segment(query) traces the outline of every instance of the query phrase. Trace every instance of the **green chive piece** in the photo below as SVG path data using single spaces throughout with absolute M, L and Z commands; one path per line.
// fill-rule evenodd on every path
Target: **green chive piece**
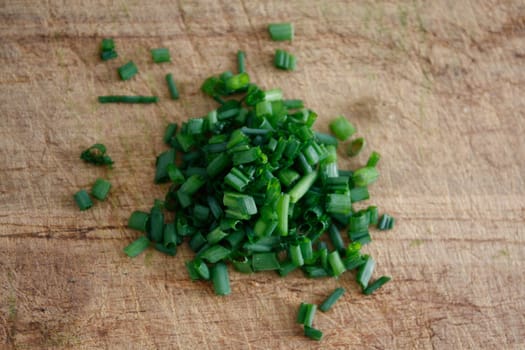
M 302 100 L 296 99 L 288 99 L 290 100 L 285 100 L 283 101 L 284 107 L 285 107 L 289 110 L 296 109 L 300 109 L 304 108 L 304 103 Z
M 147 231 L 148 237 L 153 241 L 157 242 L 161 242 L 163 238 L 164 222 L 164 216 L 162 211 L 159 206 L 155 206 L 150 210 L 149 224 L 147 227 Z
M 241 89 L 246 88 L 249 83 L 250 83 L 250 79 L 249 75 L 245 72 L 243 72 L 229 78 L 225 83 L 226 88 L 232 91 L 240 90 Z
M 176 100 L 179 99 L 179 93 L 173 77 L 173 74 L 169 73 L 170 74 L 167 74 L 165 78 L 167 83 L 170 96 L 172 100 Z
M 139 231 L 146 232 L 147 227 L 149 219 L 149 214 L 145 212 L 141 211 L 134 211 L 128 220 L 128 227 Z
M 394 227 L 395 219 L 391 216 L 388 214 L 383 214 L 377 225 L 378 229 L 381 230 L 389 230 L 393 228 Z
M 211 263 L 216 263 L 226 258 L 231 254 L 231 250 L 230 250 L 219 245 L 213 245 L 206 249 L 200 256 L 201 258 L 206 260 L 210 262 Z
M 277 68 L 284 70 L 292 71 L 296 69 L 296 65 L 297 61 L 295 56 L 281 49 L 277 49 L 275 53 L 274 60 L 274 66 Z
M 176 123 L 169 123 L 166 128 L 163 139 L 164 143 L 170 145 L 171 140 L 175 134 L 177 130 L 178 126 Z
M 328 261 L 331 267 L 335 277 L 339 277 L 341 274 L 345 272 L 346 268 L 342 261 L 338 251 L 334 251 L 328 254 Z
M 381 157 L 379 153 L 375 151 L 373 151 L 369 157 L 369 158 L 366 165 L 368 167 L 376 167 L 376 166 L 379 161 Z
M 322 303 L 319 307 L 319 309 L 323 312 L 327 312 L 336 302 L 345 292 L 345 289 L 340 287 L 335 289 Z
M 286 22 L 288 23 L 275 23 L 269 24 L 268 29 L 272 40 L 275 41 L 288 41 L 286 40 L 292 41 L 294 36 L 294 27 L 292 23 Z
M 101 43 L 101 51 L 110 51 L 115 49 L 115 44 L 113 39 L 111 38 L 104 38 Z
M 291 203 L 295 203 L 299 201 L 303 197 L 313 184 L 317 178 L 318 172 L 314 170 L 314 172 L 307 174 L 301 178 L 291 190 L 290 190 L 289 194 Z
M 348 156 L 353 157 L 358 155 L 362 150 L 365 146 L 366 143 L 364 138 L 360 137 L 361 138 L 357 138 L 350 143 L 347 147 L 346 152 Z
M 344 252 L 345 249 L 343 240 L 339 229 L 335 224 L 331 224 L 328 231 L 330 239 L 335 250 L 336 250 L 340 252 Z
M 111 166 L 114 162 L 106 153 L 106 149 L 105 145 L 101 144 L 95 144 L 90 147 L 82 152 L 80 158 L 85 161 L 97 165 L 107 165 Z
M 355 187 L 350 190 L 351 203 L 352 202 L 353 203 L 368 199 L 370 198 L 368 188 L 366 187 Z
M 149 240 L 146 236 L 142 236 L 137 239 L 124 248 L 124 253 L 130 257 L 132 258 L 135 257 L 141 253 L 146 249 L 147 249 L 150 244 Z
M 246 72 L 245 61 L 246 55 L 244 51 L 239 50 L 237 53 L 238 69 L 239 73 L 244 73 Z
M 304 316 L 304 320 L 303 324 L 306 326 L 311 327 L 313 322 L 314 317 L 317 309 L 317 305 L 313 304 L 306 304 L 306 311 Z
M 77 205 L 81 211 L 87 210 L 93 206 L 93 203 L 88 193 L 84 190 L 81 190 L 74 194 L 74 199 Z
M 288 236 L 288 214 L 290 203 L 290 195 L 286 194 L 280 194 L 277 203 L 277 209 L 276 207 L 278 219 L 277 232 L 282 236 Z
M 326 145 L 330 145 L 337 146 L 338 144 L 338 139 L 333 136 L 328 134 L 317 132 L 315 132 L 315 138 L 318 143 Z
M 244 273 L 249 274 L 253 272 L 252 267 L 251 261 L 246 257 L 242 257 L 242 259 L 240 260 L 232 260 L 232 264 L 236 270 L 242 273 Z
M 159 155 L 156 160 L 156 170 L 154 178 L 154 183 L 160 183 L 167 182 L 170 178 L 168 172 L 168 165 L 173 164 L 174 166 L 175 158 L 176 153 L 174 149 L 169 150 L 164 152 Z
M 300 324 L 304 324 L 306 315 L 308 309 L 308 305 L 310 304 L 305 303 L 301 303 L 299 307 L 298 312 L 296 319 L 296 323 Z
M 116 51 L 114 50 L 110 50 L 106 51 L 101 51 L 100 56 L 103 61 L 105 61 L 113 59 L 118 57 L 118 55 Z
M 352 179 L 355 185 L 359 187 L 365 187 L 373 183 L 378 179 L 379 175 L 379 173 L 375 167 L 364 167 L 357 170 L 353 173 Z
M 91 190 L 91 194 L 97 199 L 101 201 L 105 200 L 109 192 L 111 187 L 111 183 L 109 181 L 99 178 L 98 178 L 93 185 Z
M 370 295 L 375 291 L 391 280 L 391 277 L 387 276 L 382 276 L 370 284 L 363 290 L 363 294 L 368 295 Z
M 228 270 L 226 264 L 219 262 L 212 269 L 211 273 L 214 290 L 215 294 L 223 296 L 231 293 Z
M 97 100 L 101 103 L 117 103 L 138 104 L 146 104 L 157 103 L 159 97 L 155 96 L 137 96 L 115 95 L 110 95 L 106 96 L 99 96 Z M 126 78 L 122 80 L 127 80 Z
M 280 266 L 279 262 L 275 253 L 256 253 L 252 255 L 252 263 L 253 271 L 257 272 L 258 271 L 279 270 Z
M 289 248 L 289 254 L 292 264 L 297 267 L 305 265 L 304 264 L 304 260 L 302 254 L 300 245 L 290 245 Z
M 155 49 L 151 49 L 151 52 L 152 58 L 155 63 L 170 62 L 171 60 L 169 49 L 165 48 L 157 48 Z
M 319 330 L 315 328 L 309 327 L 305 325 L 304 328 L 304 335 L 313 340 L 319 341 L 322 339 L 323 335 L 322 331 Z
M 330 121 L 329 127 L 331 131 L 336 137 L 338 139 L 342 141 L 346 140 L 355 133 L 355 128 L 344 116 L 340 116 L 336 118 L 331 122 Z
M 378 210 L 377 206 L 369 206 L 367 209 L 367 210 L 369 214 L 369 225 L 377 225 L 378 223 Z
M 176 232 L 176 228 L 174 223 L 166 223 L 164 227 L 163 234 L 163 245 L 167 248 L 176 248 L 176 247 L 178 240 Z
M 134 62 L 130 61 L 118 68 L 118 72 L 121 79 L 124 80 L 128 80 L 138 73 L 138 69 Z
M 293 262 L 289 261 L 284 261 L 286 262 L 280 263 L 280 267 L 278 271 L 278 272 L 281 277 L 285 277 L 286 276 L 292 272 L 297 269 L 297 267 Z
M 357 278 L 357 281 L 363 290 L 367 288 L 370 279 L 374 269 L 375 265 L 375 261 L 369 256 L 364 256 L 365 262 L 364 264 L 359 267 L 356 278 Z

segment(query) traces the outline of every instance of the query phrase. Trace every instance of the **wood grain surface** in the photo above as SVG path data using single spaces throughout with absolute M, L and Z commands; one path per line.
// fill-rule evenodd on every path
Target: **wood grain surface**
M 397 1 L 166 1 L 56 1 L 4 0 L 0 2 L 0 348 L 13 349 L 443 349 L 525 349 L 525 4 L 523 0 Z M 355 167 L 364 162 L 372 149 L 382 153 L 380 181 L 371 188 L 372 201 L 397 218 L 395 231 L 372 233 L 374 242 L 365 249 L 377 259 L 376 275 L 393 275 L 393 281 L 371 297 L 361 295 L 351 274 L 338 279 L 307 280 L 298 272 L 283 280 L 268 272 L 248 276 L 232 272 L 232 296 L 216 297 L 209 284 L 190 282 L 183 263 L 193 255 L 184 247 L 175 259 L 150 251 L 131 261 L 121 250 L 138 234 L 126 228 L 127 217 L 134 209 L 146 209 L 167 190 L 152 183 L 155 155 L 165 149 L 161 139 L 166 123 L 202 115 L 216 106 L 198 90 L 203 78 L 235 67 L 235 51 L 246 50 L 248 69 L 254 81 L 266 88 L 282 87 L 287 98 L 303 98 L 319 115 L 317 130 L 327 131 L 327 121 L 339 114 L 348 115 L 368 142 L 368 151 L 354 160 L 341 159 L 340 167 Z M 330 313 L 316 315 L 315 323 L 326 335 L 320 344 L 304 338 L 294 319 L 300 301 L 319 302 L 338 285 L 349 291 Z M 79 213 L 71 194 L 90 185 L 100 175 L 109 178 L 114 186 L 109 200 Z M 116 163 L 111 171 L 88 165 L 79 160 L 80 151 L 94 142 L 104 142 Z M 95 101 L 98 94 L 158 94 L 160 103 L 146 106 L 100 105 Z M 265 25 L 277 21 L 292 21 L 296 27 L 296 39 L 292 44 L 270 42 Z M 298 70 L 290 73 L 273 69 L 272 54 L 276 48 L 286 48 L 298 56 Z M 120 58 L 102 63 L 97 55 L 101 37 L 114 36 Z M 119 81 L 115 68 L 131 59 L 137 63 L 140 73 L 129 82 Z M 154 65 L 148 50 L 154 47 L 169 47 L 174 62 Z M 162 76 L 171 71 L 180 87 L 181 100 L 171 102 Z

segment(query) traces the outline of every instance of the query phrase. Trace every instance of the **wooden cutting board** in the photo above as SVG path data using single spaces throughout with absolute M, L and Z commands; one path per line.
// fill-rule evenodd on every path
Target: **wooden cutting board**
M 42 2 L 6 0 L 0 6 L 0 349 L 293 349 L 304 348 L 341 349 L 525 349 L 525 137 L 525 6 L 523 1 L 303 1 L 94 1 Z M 354 168 L 365 162 L 371 150 L 381 152 L 381 180 L 371 188 L 372 202 L 398 219 L 394 231 L 372 233 L 374 241 L 366 248 L 377 260 L 376 276 L 391 275 L 394 280 L 371 297 L 361 295 L 351 274 L 336 279 L 310 280 L 297 273 L 282 280 L 272 273 L 245 275 L 232 272 L 232 296 L 216 297 L 208 283 L 191 283 L 183 265 L 193 255 L 184 247 L 174 259 L 151 251 L 131 260 L 121 250 L 138 235 L 125 227 L 129 214 L 136 209 L 147 210 L 167 189 L 152 184 L 155 156 L 165 149 L 161 139 L 166 123 L 203 115 L 217 105 L 199 91 L 200 84 L 207 76 L 235 68 L 235 52 L 240 49 L 247 51 L 247 66 L 253 80 L 265 88 L 281 87 L 288 98 L 300 98 L 320 115 L 315 128 L 326 132 L 328 122 L 339 113 L 348 116 L 368 142 L 367 150 L 356 159 L 341 158 L 341 168 Z M 303 337 L 301 328 L 293 322 L 300 301 L 318 303 L 338 285 L 348 292 L 329 314 L 318 313 L 314 324 L 326 334 L 320 344 Z M 71 194 L 92 184 L 97 177 L 108 177 L 114 185 L 109 200 L 85 212 L 77 211 Z M 80 151 L 97 141 L 106 144 L 116 164 L 112 171 L 87 165 L 79 160 Z M 105 94 L 152 94 L 160 96 L 159 104 L 143 106 L 99 105 L 95 98 Z M 297 28 L 294 43 L 270 42 L 265 25 L 277 21 L 292 21 Z M 275 48 L 285 48 L 298 56 L 297 72 L 277 71 L 271 63 Z M 119 58 L 105 63 L 97 57 L 101 37 L 115 37 Z M 128 83 L 119 80 L 115 68 L 130 60 L 138 65 L 140 73 Z M 163 77 L 168 71 L 174 74 L 182 95 L 180 101 L 170 101 Z M 169 47 L 173 63 L 152 64 L 149 48 Z

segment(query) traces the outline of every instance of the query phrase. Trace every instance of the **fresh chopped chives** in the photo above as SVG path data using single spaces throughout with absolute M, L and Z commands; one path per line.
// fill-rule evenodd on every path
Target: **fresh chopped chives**
M 170 142 L 177 130 L 178 126 L 176 123 L 169 123 L 166 128 L 163 139 L 164 143 L 165 143 L 168 145 L 172 144 Z
M 231 293 L 229 277 L 227 266 L 223 262 L 219 262 L 212 268 L 211 275 L 215 294 L 223 296 Z
M 317 178 L 318 172 L 314 170 L 314 172 L 307 174 L 301 178 L 291 190 L 290 190 L 289 194 L 291 203 L 295 203 L 303 197 L 313 184 Z
M 200 256 L 201 258 L 206 260 L 210 262 L 211 263 L 216 263 L 224 259 L 230 255 L 231 252 L 232 251 L 219 245 L 213 245 L 206 249 Z
M 251 261 L 246 257 L 245 256 L 238 260 L 232 260 L 232 264 L 236 270 L 242 273 L 249 274 L 253 272 L 252 267 Z
M 357 138 L 350 143 L 347 147 L 346 152 L 348 156 L 353 157 L 358 155 L 362 150 L 365 146 L 366 143 L 364 138 L 360 137 L 361 138 Z
M 329 231 L 328 229 L 330 239 L 335 250 L 341 252 L 345 249 L 343 240 L 341 236 L 339 228 L 334 224 L 332 223 L 329 228 Z
M 253 271 L 257 272 L 258 271 L 277 270 L 281 267 L 275 253 L 270 252 L 268 253 L 256 253 L 252 255 L 252 263 Z
M 294 36 L 294 27 L 292 23 L 286 22 L 288 23 L 275 23 L 269 24 L 268 29 L 272 40 L 275 41 L 292 41 Z
M 113 39 L 111 38 L 104 38 L 101 43 L 101 51 L 110 51 L 115 49 L 115 44 Z
M 294 183 L 300 176 L 300 174 L 295 171 L 294 170 L 289 168 L 285 168 L 278 173 L 278 177 L 281 182 L 284 186 L 288 187 Z
M 364 256 L 365 263 L 359 267 L 356 278 L 357 278 L 357 281 L 363 290 L 367 288 L 370 279 L 373 272 L 375 266 L 375 262 L 372 257 L 367 255 L 368 256 Z
M 309 327 L 305 325 L 304 328 L 304 335 L 313 340 L 319 341 L 322 339 L 323 335 L 322 331 L 319 330 L 315 328 Z
M 177 249 L 175 245 L 167 247 L 168 246 L 165 246 L 161 243 L 154 243 L 152 244 L 154 249 L 164 254 L 171 256 L 175 256 L 177 252 Z
M 323 312 L 327 312 L 336 302 L 345 292 L 345 289 L 340 287 L 335 289 L 322 303 L 319 307 L 319 309 Z
M 313 320 L 317 309 L 317 305 L 313 304 L 306 304 L 306 310 L 304 316 L 303 325 L 310 327 L 312 326 Z
M 84 190 L 81 190 L 74 194 L 74 199 L 77 205 L 81 211 L 87 210 L 93 206 L 93 203 L 88 193 Z
M 115 95 L 109 95 L 107 96 L 99 96 L 97 100 L 101 103 L 118 103 L 139 104 L 149 104 L 158 102 L 158 96 L 137 96 Z
M 137 239 L 124 248 L 124 253 L 130 257 L 132 258 L 135 257 L 141 253 L 146 249 L 149 247 L 150 243 L 149 239 L 145 236 L 142 236 Z
M 381 157 L 379 153 L 375 151 L 373 151 L 369 157 L 369 158 L 366 165 L 368 167 L 376 167 L 376 166 L 379 161 Z
M 175 152 L 174 148 L 164 152 L 159 155 L 156 160 L 156 170 L 154 178 L 154 183 L 161 183 L 165 182 L 169 180 L 168 165 L 173 164 L 174 166 L 175 158 Z
M 369 206 L 367 209 L 367 210 L 369 214 L 369 225 L 377 225 L 378 221 L 378 210 L 377 206 Z
M 250 78 L 248 74 L 244 72 L 238 74 L 231 77 L 225 82 L 226 88 L 232 91 L 234 91 L 242 89 L 246 87 L 250 82 Z
M 339 277 L 346 269 L 342 261 L 338 251 L 334 251 L 328 254 L 328 260 L 330 267 L 331 267 L 335 277 Z
M 366 200 L 370 198 L 368 188 L 366 187 L 355 187 L 350 190 L 350 195 L 352 203 L 358 202 L 364 200 Z
M 378 178 L 379 174 L 376 168 L 374 167 L 364 167 L 355 171 L 352 176 L 352 179 L 355 185 L 359 187 L 364 187 L 375 182 Z
M 148 238 L 153 241 L 157 242 L 161 242 L 163 238 L 164 222 L 164 214 L 159 206 L 155 206 L 150 210 L 149 224 L 147 228 Z
M 300 245 L 290 245 L 289 248 L 289 256 L 293 265 L 297 267 L 305 265 L 304 264 L 304 260 L 302 254 Z
M 146 232 L 146 229 L 148 224 L 149 218 L 149 214 L 145 212 L 141 211 L 134 211 L 131 215 L 128 220 L 128 227 L 139 231 Z
M 110 60 L 118 57 L 118 55 L 116 51 L 114 50 L 110 50 L 106 51 L 102 51 L 100 54 L 101 59 L 104 61 Z
M 95 144 L 90 147 L 82 152 L 80 158 L 85 161 L 97 165 L 107 165 L 111 166 L 114 162 L 106 153 L 106 149 L 105 145 L 101 144 Z
M 363 294 L 368 295 L 372 294 L 375 291 L 391 280 L 391 277 L 387 276 L 382 276 L 370 284 L 363 290 Z
M 174 223 L 170 223 L 166 223 L 164 227 L 163 234 L 163 245 L 167 248 L 172 248 L 176 247 L 178 239 L 177 240 L 176 228 Z
M 138 69 L 134 62 L 130 61 L 118 68 L 118 72 L 121 79 L 124 80 L 128 80 L 138 73 Z
M 176 84 L 173 77 L 173 74 L 169 73 L 170 74 L 167 74 L 165 78 L 167 83 L 170 96 L 172 100 L 177 100 L 179 97 L 179 92 L 177 88 Z
M 296 69 L 296 63 L 297 61 L 295 56 L 281 49 L 277 49 L 275 53 L 274 59 L 274 63 L 275 67 L 284 70 L 292 71 Z
M 171 60 L 169 49 L 165 48 L 157 48 L 155 49 L 151 49 L 151 52 L 152 58 L 155 63 L 170 62 Z
M 239 50 L 237 53 L 238 68 L 238 72 L 240 73 L 244 73 L 246 72 L 245 61 L 246 55 L 244 51 Z
M 280 194 L 277 203 L 277 209 L 278 222 L 277 229 L 278 233 L 282 236 L 288 236 L 288 213 L 291 199 L 290 195 L 286 194 Z
M 301 303 L 299 307 L 296 319 L 296 323 L 300 324 L 304 324 L 308 307 L 309 304 L 305 303 Z
M 278 272 L 281 277 L 285 277 L 286 276 L 292 272 L 297 269 L 297 267 L 293 262 L 289 261 L 285 261 L 284 263 L 280 263 L 280 267 L 278 271 Z
M 339 116 L 332 121 L 329 125 L 330 129 L 337 139 L 344 141 L 346 140 L 355 133 L 355 129 L 353 125 L 343 116 Z
M 315 138 L 318 143 L 326 145 L 330 145 L 337 146 L 338 144 L 338 140 L 334 136 L 327 134 L 319 132 L 315 132 Z
M 395 219 L 391 216 L 388 214 L 383 214 L 377 225 L 378 229 L 381 230 L 389 230 L 393 228 L 394 227 Z
M 296 99 L 290 99 L 288 100 L 284 100 L 283 103 L 286 108 L 290 110 L 293 109 L 300 109 L 304 108 L 304 103 L 302 100 Z
M 105 200 L 109 192 L 111 187 L 111 183 L 109 181 L 99 178 L 98 178 L 93 185 L 91 190 L 91 194 L 97 199 L 103 201 Z

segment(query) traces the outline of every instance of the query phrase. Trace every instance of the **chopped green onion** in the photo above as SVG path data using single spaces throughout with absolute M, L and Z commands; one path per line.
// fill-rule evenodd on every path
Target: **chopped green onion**
M 102 51 L 100 54 L 101 59 L 104 61 L 110 60 L 118 57 L 118 55 L 116 51 L 114 50 L 110 50 L 106 51 Z
M 335 250 L 341 252 L 345 249 L 343 240 L 341 236 L 340 231 L 335 224 L 331 224 L 328 231 L 329 233 L 330 239 Z
M 329 127 L 332 132 L 339 140 L 344 141 L 346 140 L 355 133 L 355 129 L 353 125 L 343 116 L 339 116 L 331 122 L 330 121 Z
M 179 97 L 179 93 L 173 77 L 173 74 L 169 73 L 170 74 L 167 74 L 165 78 L 167 83 L 170 96 L 172 100 L 177 100 Z
M 381 230 L 389 230 L 393 228 L 394 227 L 395 219 L 391 216 L 388 214 L 383 214 L 377 225 L 378 229 Z
M 178 126 L 176 123 L 169 123 L 167 127 L 166 128 L 163 139 L 164 143 L 168 144 L 169 146 L 171 140 L 175 134 L 177 130 Z
M 150 243 L 148 238 L 146 236 L 142 236 L 137 239 L 124 248 L 124 253 L 130 257 L 132 258 L 135 257 L 141 253 L 146 249 L 147 249 Z
M 165 48 L 157 48 L 155 49 L 151 49 L 151 52 L 152 58 L 155 63 L 170 62 L 171 60 L 169 49 Z
M 296 181 L 300 176 L 300 174 L 293 170 L 289 168 L 285 168 L 278 173 L 278 177 L 281 182 L 284 186 L 288 187 Z
M 164 152 L 159 155 L 156 160 L 156 170 L 154 180 L 155 183 L 160 183 L 165 182 L 169 180 L 168 167 L 172 163 L 174 166 L 175 158 L 175 152 L 174 148 Z
M 304 335 L 313 340 L 319 341 L 322 339 L 323 335 L 322 331 L 319 330 L 315 328 L 309 327 L 305 325 L 304 328 Z
M 373 151 L 370 156 L 367 162 L 366 166 L 369 167 L 376 167 L 376 166 L 379 161 L 381 157 L 379 153 L 375 151 Z
M 342 261 L 338 251 L 334 251 L 328 254 L 328 261 L 333 271 L 335 277 L 339 277 L 346 269 Z
M 374 291 L 378 289 L 391 280 L 391 277 L 387 276 L 382 276 L 370 284 L 363 290 L 363 294 L 368 295 L 372 294 Z
M 281 277 L 285 277 L 286 276 L 292 272 L 297 268 L 293 262 L 289 261 L 285 261 L 284 263 L 280 263 L 280 267 L 278 272 Z
M 231 252 L 232 251 L 219 245 L 213 245 L 206 249 L 200 256 L 201 258 L 206 260 L 210 262 L 211 263 L 216 263 L 226 258 L 230 255 Z
M 163 237 L 164 223 L 164 216 L 162 211 L 159 206 L 155 206 L 150 210 L 149 224 L 147 228 L 148 237 L 153 241 L 158 242 L 162 241 Z
M 331 193 L 327 195 L 326 205 L 326 209 L 329 213 L 347 215 L 351 213 L 352 208 L 350 194 L 343 194 Z
M 319 309 L 323 312 L 327 312 L 336 302 L 345 292 L 345 288 L 336 288 L 322 303 L 319 307 Z
M 141 211 L 134 211 L 131 215 L 128 220 L 128 227 L 139 231 L 146 232 L 146 229 L 148 224 L 149 218 L 149 214 L 145 212 Z
M 306 304 L 306 310 L 304 316 L 303 325 L 310 327 L 312 326 L 313 320 L 317 309 L 317 305 L 313 304 Z
M 175 225 L 174 223 L 166 223 L 164 227 L 163 234 L 163 245 L 167 248 L 172 248 L 176 247 L 178 239 L 177 238 L 176 230 Z
M 376 225 L 378 222 L 378 210 L 377 206 L 369 206 L 367 209 L 367 210 L 369 214 L 369 225 Z
M 302 100 L 296 99 L 290 99 L 288 100 L 284 100 L 283 103 L 286 108 L 290 110 L 293 109 L 299 109 L 304 108 L 304 103 Z
M 315 138 L 318 143 L 326 145 L 331 145 L 336 146 L 338 145 L 338 141 L 337 138 L 336 138 L 331 135 L 323 133 L 317 132 L 315 132 Z
M 244 73 L 246 72 L 245 61 L 246 55 L 244 51 L 239 50 L 237 53 L 238 69 L 239 73 Z
M 346 152 L 348 156 L 353 157 L 358 155 L 362 150 L 365 146 L 366 143 L 364 138 L 360 137 L 352 141 L 347 147 L 347 148 Z
M 275 41 L 288 41 L 286 40 L 292 41 L 294 36 L 294 28 L 293 24 L 288 22 L 289 23 L 275 23 L 269 24 L 268 29 L 272 40 Z
M 290 245 L 289 248 L 289 254 L 292 264 L 297 267 L 305 265 L 304 264 L 304 260 L 302 254 L 300 245 Z
M 301 178 L 291 190 L 290 190 L 289 194 L 291 203 L 295 203 L 299 201 L 303 197 L 313 184 L 317 178 L 318 172 L 314 170 L 314 172 L 307 174 Z
M 370 198 L 368 188 L 366 187 L 355 187 L 350 190 L 350 195 L 352 203 L 358 202 L 364 200 L 366 200 Z
M 304 324 L 306 315 L 308 309 L 308 305 L 310 304 L 305 303 L 301 303 L 299 307 L 298 312 L 296 319 L 296 323 L 300 324 Z
M 228 79 L 225 83 L 227 89 L 234 91 L 242 89 L 246 87 L 250 82 L 250 78 L 248 74 L 244 72 L 233 76 Z
M 102 144 L 95 144 L 90 147 L 82 152 L 80 158 L 89 163 L 97 165 L 107 165 L 111 166 L 114 162 L 106 153 L 106 147 Z
M 252 255 L 252 263 L 253 271 L 257 272 L 258 271 L 277 270 L 281 267 L 275 253 L 256 253 Z
M 277 232 L 282 236 L 288 236 L 288 214 L 290 203 L 290 199 L 291 199 L 290 195 L 286 194 L 280 194 L 277 203 L 277 209 L 276 207 L 278 219 Z
M 138 69 L 134 62 L 133 61 L 129 61 L 124 65 L 118 68 L 118 72 L 121 79 L 124 80 L 128 80 L 138 73 Z
M 228 270 L 227 271 L 227 266 L 223 263 L 219 261 L 212 269 L 211 273 L 215 294 L 223 296 L 231 293 Z
M 76 193 L 73 196 L 76 203 L 80 210 L 83 211 L 88 209 L 92 207 L 93 203 L 88 193 L 84 190 L 81 190 Z
M 156 250 L 167 255 L 171 256 L 175 256 L 177 252 L 177 249 L 175 245 L 167 247 L 165 246 L 161 243 L 154 243 L 153 246 Z
M 295 56 L 283 50 L 279 49 L 277 49 L 275 53 L 274 59 L 274 63 L 275 67 L 283 70 L 287 70 L 292 71 L 296 69 L 296 63 L 297 61 Z
M 103 38 L 101 44 L 101 51 L 110 51 L 115 49 L 115 44 L 113 39 L 111 38 Z
M 146 104 L 155 103 L 159 100 L 157 96 L 136 96 L 116 95 L 110 95 L 106 96 L 99 96 L 97 100 L 101 103 L 118 103 L 139 104 Z
M 374 167 L 364 167 L 355 171 L 352 176 L 352 179 L 355 185 L 359 187 L 364 187 L 375 182 L 378 178 L 379 174 L 376 168 Z
M 111 183 L 109 181 L 99 178 L 98 178 L 93 185 L 91 190 L 91 194 L 96 198 L 101 201 L 105 200 L 109 192 L 111 187 Z
M 365 256 L 364 255 L 365 263 L 359 267 L 357 274 L 357 281 L 363 290 L 367 288 L 370 279 L 374 269 L 375 265 L 375 262 L 369 255 Z

